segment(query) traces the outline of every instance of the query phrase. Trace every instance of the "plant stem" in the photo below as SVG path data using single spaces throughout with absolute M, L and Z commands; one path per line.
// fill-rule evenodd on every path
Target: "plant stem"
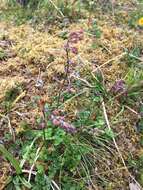
M 43 129 L 43 132 L 44 142 L 45 144 L 46 140 L 45 129 Z
M 65 84 L 66 80 L 68 80 L 68 76 L 70 64 L 69 51 L 69 50 L 70 49 L 66 48 L 66 61 L 65 70 L 66 74 L 65 75 L 64 80 L 59 91 L 57 103 L 57 109 L 59 106 L 61 95 L 61 93 Z M 68 42 L 67 43 L 68 45 Z

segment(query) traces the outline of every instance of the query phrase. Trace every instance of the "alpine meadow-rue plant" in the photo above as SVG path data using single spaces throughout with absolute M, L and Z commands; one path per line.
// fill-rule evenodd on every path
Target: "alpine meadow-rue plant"
M 68 88 L 70 85 L 70 80 L 68 80 L 68 76 L 71 70 L 71 68 L 72 64 L 70 63 L 73 63 L 70 57 L 70 53 L 72 53 L 76 55 L 77 53 L 78 55 L 78 49 L 79 48 L 75 47 L 75 43 L 76 45 L 79 41 L 83 40 L 84 36 L 84 33 L 82 29 L 81 30 L 73 32 L 70 33 L 67 41 L 64 46 L 64 49 L 66 53 L 66 57 L 65 72 L 65 76 L 62 84 L 58 94 L 57 103 L 57 107 L 58 109 L 61 97 L 61 93 L 63 89 L 65 86 L 66 80 L 68 84 Z
M 79 48 L 75 47 L 75 43 L 76 44 L 84 38 L 84 33 L 82 29 L 81 30 L 75 31 L 70 33 L 67 41 L 65 45 L 64 44 L 64 49 L 66 52 L 66 59 L 65 71 L 66 73 L 65 78 L 59 93 L 58 100 L 58 104 L 59 106 L 59 102 L 61 94 L 62 88 L 64 87 L 66 79 L 68 82 L 68 91 L 70 88 L 70 83 L 68 79 L 68 75 L 70 71 L 70 66 L 73 63 L 69 56 L 69 54 L 70 52 L 76 55 L 77 53 L 78 55 L 78 49 Z M 53 124 L 54 125 L 59 127 L 63 129 L 67 132 L 72 134 L 77 132 L 76 128 L 71 124 L 67 122 L 64 119 L 66 118 L 59 116 L 58 110 L 55 114 L 56 110 L 53 115 L 52 113 L 50 118 Z

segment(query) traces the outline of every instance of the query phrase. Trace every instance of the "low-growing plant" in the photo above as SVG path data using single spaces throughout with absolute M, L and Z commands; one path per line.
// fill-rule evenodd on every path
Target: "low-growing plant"
M 128 160 L 129 163 L 129 167 L 134 170 L 135 173 L 137 178 L 142 186 L 143 184 L 143 157 L 142 153 L 139 157 L 134 159 L 130 156 Z
M 3 102 L 2 101 L 2 106 L 3 106 L 5 110 L 9 111 L 11 108 L 12 104 L 16 98 L 20 93 L 22 89 L 22 87 L 18 84 L 13 87 L 7 90 L 5 94 L 5 98 Z
M 93 21 L 92 19 L 88 30 L 89 34 L 93 35 L 95 38 L 100 38 L 101 36 L 101 31 L 98 26 L 97 23 L 98 22 L 94 19 Z
M 1 18 L 5 19 L 9 19 L 15 21 L 16 24 L 23 24 L 27 20 L 31 20 L 32 24 L 34 22 L 39 23 L 44 22 L 48 23 L 47 22 L 51 23 L 58 20 L 59 21 L 61 22 L 66 18 L 70 19 L 71 21 L 75 21 L 80 18 L 81 18 L 82 13 L 81 10 L 81 2 L 79 1 L 71 1 L 67 2 L 66 0 L 56 0 L 58 1 L 52 0 L 47 1 L 39 0 L 17 0 L 9 1 L 7 0 L 7 4 L 8 6 L 6 11 L 4 10 L 2 10 L 1 14 Z
M 125 63 L 129 66 L 134 66 L 134 67 L 138 66 L 138 64 L 140 61 L 141 51 L 142 53 L 142 46 L 141 48 L 138 44 L 138 47 L 134 47 L 134 48 L 130 50 L 126 50 L 127 52 L 127 54 L 124 58 Z
M 143 5 L 141 2 L 139 3 L 138 4 L 133 11 L 130 12 L 129 26 L 137 29 L 142 28 L 142 24 L 141 19 L 143 16 L 143 11 L 142 7 L 143 9 Z
M 0 48 L 0 61 L 5 60 L 7 57 L 7 55 L 4 50 Z

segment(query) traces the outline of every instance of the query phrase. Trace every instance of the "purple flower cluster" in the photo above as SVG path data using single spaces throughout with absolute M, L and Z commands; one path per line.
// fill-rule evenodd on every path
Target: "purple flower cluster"
M 70 124 L 67 122 L 66 122 L 64 117 L 63 116 L 59 116 L 58 117 L 57 112 L 54 111 L 52 115 L 51 114 L 51 118 L 52 124 L 63 129 L 67 132 L 73 134 L 77 132 L 76 128 L 71 124 Z
M 126 89 L 125 85 L 125 81 L 121 79 L 121 80 L 116 81 L 112 87 L 111 90 L 114 94 L 115 92 L 115 94 L 124 92 Z
M 71 47 L 70 49 L 73 54 L 78 54 L 78 49 L 75 47 Z
M 83 40 L 83 30 L 78 30 L 80 31 L 72 32 L 70 33 L 68 41 L 73 44 L 75 44 L 82 40 Z
M 70 34 L 68 40 L 64 47 L 66 51 L 70 51 L 74 54 L 78 54 L 78 49 L 74 46 L 73 45 L 73 44 L 77 44 L 79 41 L 83 40 L 83 36 L 84 38 L 83 34 L 83 30 L 78 30 L 80 31 L 72 32 Z
M 46 126 L 44 121 L 42 121 L 39 126 L 40 129 L 45 129 Z

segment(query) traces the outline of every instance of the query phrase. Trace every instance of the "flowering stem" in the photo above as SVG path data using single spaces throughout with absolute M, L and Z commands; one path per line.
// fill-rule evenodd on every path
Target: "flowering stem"
M 66 72 L 63 83 L 62 84 L 58 95 L 57 106 L 58 109 L 60 101 L 61 95 L 61 93 L 65 84 L 66 80 L 68 80 L 68 76 L 70 64 L 69 51 L 69 49 L 67 48 L 65 49 L 66 53 L 66 58 L 65 71 Z M 67 41 L 67 47 L 68 45 L 69 41 L 68 43 Z
M 43 129 L 43 131 L 44 143 L 46 142 L 45 129 Z
M 44 143 L 45 145 L 46 141 L 45 129 L 47 121 L 46 116 L 44 108 L 42 111 L 43 115 L 44 126 L 43 131 Z

